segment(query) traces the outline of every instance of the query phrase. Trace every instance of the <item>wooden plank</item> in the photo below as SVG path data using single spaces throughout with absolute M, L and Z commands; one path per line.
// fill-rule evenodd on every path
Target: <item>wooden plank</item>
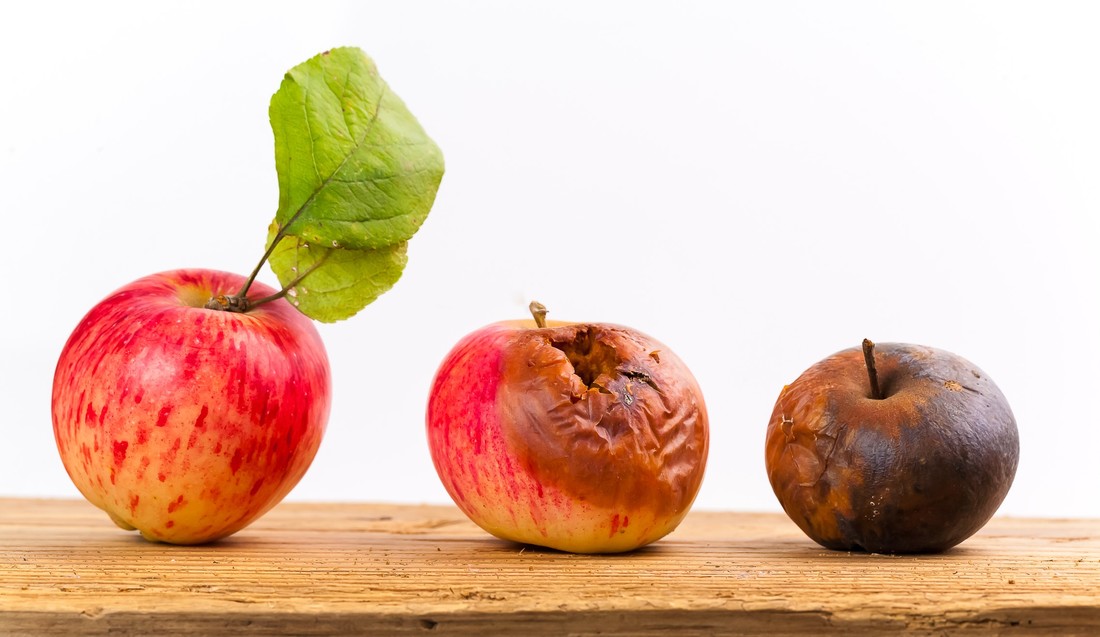
M 1100 634 L 1100 520 L 995 519 L 978 535 L 943 555 L 898 557 L 826 551 L 809 541 L 783 515 L 693 512 L 673 536 L 633 554 L 614 556 L 573 555 L 510 544 L 488 537 L 452 507 L 357 504 L 283 504 L 243 532 L 214 546 L 180 547 L 152 544 L 114 527 L 102 513 L 82 501 L 0 500 L 0 634 L 297 634 L 595 635 L 865 634 L 894 629 L 930 635 L 946 632 Z

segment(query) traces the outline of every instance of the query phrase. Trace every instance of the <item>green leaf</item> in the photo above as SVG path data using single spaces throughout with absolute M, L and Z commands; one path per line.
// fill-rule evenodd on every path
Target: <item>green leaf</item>
M 279 190 L 279 205 L 268 242 L 277 242 L 270 258 L 272 268 L 301 311 L 318 320 L 333 321 L 353 315 L 395 284 L 405 265 L 405 243 L 417 232 L 431 208 L 444 171 L 443 155 L 397 95 L 382 80 L 373 62 L 358 48 L 336 48 L 311 59 L 289 71 L 271 101 L 269 113 L 274 134 Z
M 405 266 L 407 242 L 400 242 L 388 247 L 374 250 L 349 250 L 308 243 L 297 237 L 283 237 L 269 258 L 274 270 L 288 272 L 292 280 L 302 273 L 311 272 L 289 290 L 287 298 L 290 303 L 311 318 L 324 322 L 332 322 L 349 318 L 393 286 L 400 277 Z M 276 228 L 273 224 L 270 232 L 273 239 Z

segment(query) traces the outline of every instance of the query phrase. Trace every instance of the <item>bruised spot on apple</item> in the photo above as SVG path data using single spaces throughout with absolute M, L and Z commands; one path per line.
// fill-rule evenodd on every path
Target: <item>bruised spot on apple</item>
M 542 328 L 529 320 L 491 324 L 463 338 L 443 361 L 433 382 L 427 412 L 427 429 L 433 461 L 442 482 L 456 503 L 475 523 L 499 538 L 574 552 L 592 553 L 629 551 L 659 539 L 673 530 L 687 513 L 701 483 L 708 450 L 708 421 L 701 391 L 687 367 L 666 346 L 631 328 L 603 323 L 573 324 L 554 322 Z
M 1017 426 L 1006 399 L 988 375 L 963 358 L 946 351 L 916 345 L 891 343 L 877 345 L 865 340 L 864 347 L 844 350 L 815 364 L 780 392 L 766 432 L 766 467 L 773 490 L 789 517 L 812 539 L 826 548 L 891 553 L 924 553 L 944 551 L 977 532 L 997 510 L 1011 486 L 1017 466 L 1019 450 Z
M 239 291 L 246 279 L 237 275 L 207 270 L 179 270 L 148 276 L 117 290 L 89 311 L 71 335 L 60 356 L 54 376 L 52 414 L 56 442 L 65 467 L 80 492 L 124 529 L 138 529 L 147 539 L 184 544 L 209 542 L 235 533 L 279 502 L 304 475 L 320 444 L 329 413 L 330 375 L 325 349 L 311 321 L 283 300 L 260 305 L 243 314 L 203 308 L 211 296 Z M 271 288 L 254 282 L 249 293 L 261 298 L 275 293 Z

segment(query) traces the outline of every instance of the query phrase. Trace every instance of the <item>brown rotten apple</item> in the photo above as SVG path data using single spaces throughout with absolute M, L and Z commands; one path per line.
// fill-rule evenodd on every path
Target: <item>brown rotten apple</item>
M 827 548 L 892 553 L 939 552 L 958 544 L 981 528 L 1000 506 L 1014 478 L 1019 452 L 1017 426 L 1006 399 L 986 373 L 957 355 L 930 347 L 892 343 L 877 346 L 866 340 L 863 348 L 847 349 L 818 362 L 780 392 L 766 433 L 766 466 L 771 484 L 786 513 L 809 537 Z
M 491 324 L 464 337 L 444 359 L 433 382 L 427 412 L 427 430 L 433 462 L 444 485 L 456 503 L 475 523 L 499 538 L 575 552 L 625 552 L 657 540 L 672 531 L 687 513 L 701 483 L 708 449 L 708 421 L 701 391 L 687 367 L 665 346 L 634 329 L 610 324 L 544 323 L 538 304 L 531 304 L 539 325 L 528 320 Z

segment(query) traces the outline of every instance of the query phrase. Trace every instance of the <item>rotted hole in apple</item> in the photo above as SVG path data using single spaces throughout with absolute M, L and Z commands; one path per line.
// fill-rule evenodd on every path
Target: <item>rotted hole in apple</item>
M 586 389 L 595 389 L 602 393 L 612 393 L 610 389 L 600 382 L 601 376 L 609 379 L 614 378 L 621 360 L 614 347 L 602 341 L 594 328 L 589 326 L 584 326 L 573 331 L 559 332 L 550 338 L 550 345 L 564 354 Z M 547 306 L 537 301 L 532 301 L 528 306 L 538 328 L 546 328 Z
M 550 345 L 563 352 L 573 368 L 575 373 L 581 380 L 587 389 L 596 389 L 602 393 L 612 393 L 601 378 L 609 379 L 614 377 L 620 362 L 615 348 L 603 342 L 593 328 L 582 328 L 574 332 L 572 338 L 551 338 Z

